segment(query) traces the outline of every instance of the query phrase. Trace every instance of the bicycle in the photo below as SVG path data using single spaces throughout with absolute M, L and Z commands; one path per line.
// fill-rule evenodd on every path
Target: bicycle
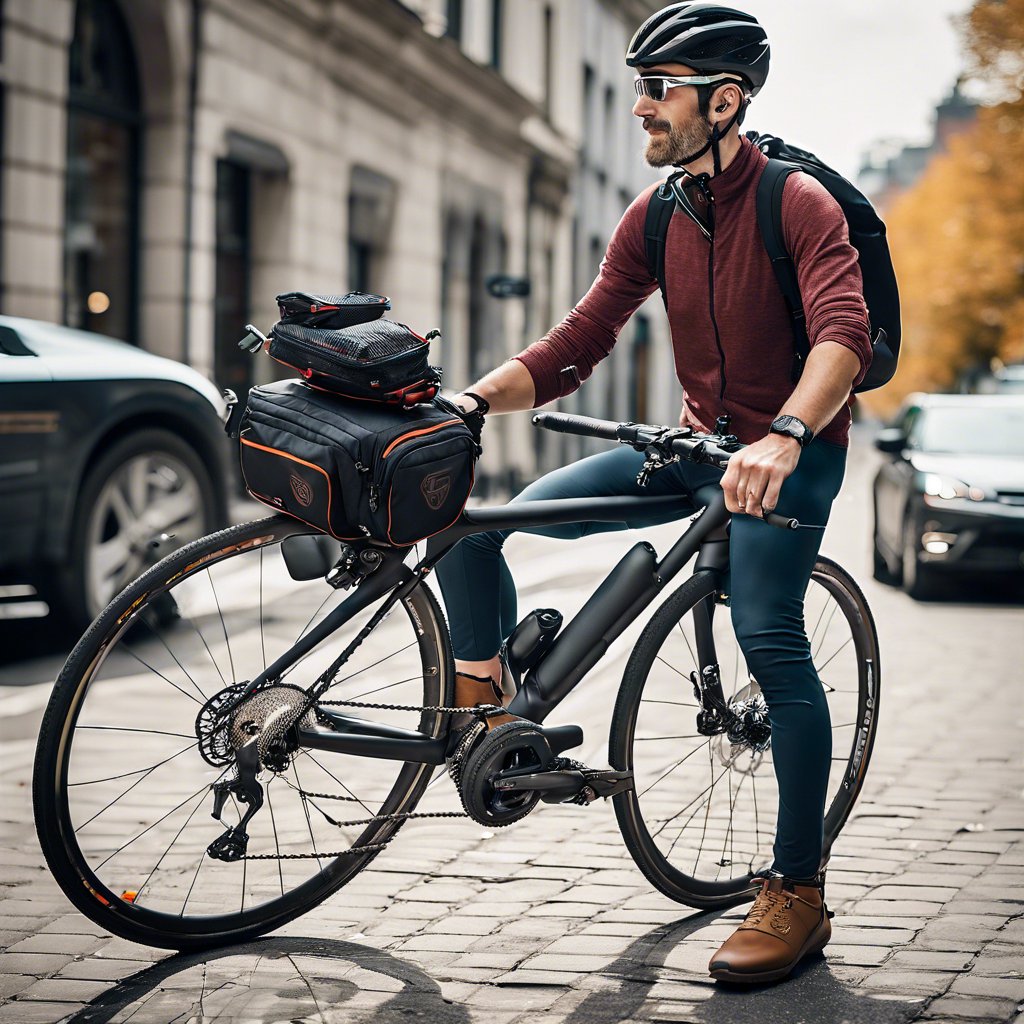
M 646 541 L 635 543 L 563 629 L 557 611 L 537 610 L 528 615 L 504 644 L 507 663 L 521 685 L 508 710 L 518 717 L 489 731 L 486 719 L 501 708 L 453 708 L 453 655 L 444 615 L 424 579 L 443 554 L 463 536 L 492 529 L 589 520 L 620 521 L 625 510 L 667 513 L 695 507 L 688 496 L 566 499 L 466 510 L 452 527 L 428 540 L 424 554 L 371 541 L 340 545 L 282 514 L 226 529 L 169 554 L 116 597 L 77 643 L 56 683 L 41 726 L 32 786 L 37 830 L 51 872 L 78 910 L 115 934 L 151 945 L 187 949 L 250 939 L 312 909 L 364 869 L 410 819 L 465 816 L 459 811 L 415 812 L 435 768 L 446 764 L 468 816 L 493 828 L 525 818 L 541 801 L 586 803 L 610 796 L 629 853 L 652 884 L 672 899 L 696 908 L 724 909 L 750 898 L 752 878 L 768 866 L 776 802 L 766 701 L 744 665 L 726 613 L 729 515 L 717 484 L 696 495 L 702 506 L 662 559 Z M 875 734 L 879 695 L 878 641 L 870 611 L 858 586 L 842 567 L 822 556 L 814 568 L 804 605 L 808 634 L 831 709 L 835 752 L 827 799 L 824 864 L 863 784 Z M 562 755 L 584 740 L 576 725 L 545 726 L 543 721 L 696 553 L 695 571 L 653 613 L 628 659 L 612 717 L 608 769 L 593 769 Z M 642 475 L 683 457 L 722 469 L 741 445 L 730 435 L 538 413 L 536 425 L 626 443 L 647 454 Z M 471 711 L 474 717 L 464 729 L 449 729 L 450 717 Z M 767 521 L 787 530 L 801 525 L 773 512 Z

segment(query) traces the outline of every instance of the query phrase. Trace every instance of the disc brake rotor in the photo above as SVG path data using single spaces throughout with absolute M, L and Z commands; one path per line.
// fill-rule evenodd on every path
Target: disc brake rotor
M 770 728 L 766 701 L 756 680 L 751 676 L 747 685 L 738 691 L 730 702 L 729 707 L 741 722 L 740 727 L 718 735 L 712 738 L 712 749 L 722 765 L 742 774 L 754 775 L 763 764 L 764 752 L 770 745 Z

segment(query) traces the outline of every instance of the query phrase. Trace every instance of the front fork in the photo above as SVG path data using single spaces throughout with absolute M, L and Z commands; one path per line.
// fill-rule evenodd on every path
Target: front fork
M 699 669 L 689 673 L 694 689 L 694 695 L 701 708 L 697 715 L 697 729 L 703 735 L 716 735 L 727 731 L 732 723 L 732 715 L 723 691 L 713 633 L 713 620 L 715 612 L 715 600 L 719 590 L 717 586 L 714 594 L 704 599 L 693 610 Z

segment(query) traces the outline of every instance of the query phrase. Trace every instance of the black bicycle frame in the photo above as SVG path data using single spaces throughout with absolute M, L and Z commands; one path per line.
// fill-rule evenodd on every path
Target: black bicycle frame
M 388 551 L 381 566 L 315 628 L 249 684 L 252 689 L 277 678 L 335 630 L 390 591 L 388 599 L 375 614 L 379 616 L 408 594 L 462 537 L 498 529 L 516 529 L 591 521 L 624 523 L 637 515 L 690 514 L 690 525 L 660 561 L 650 543 L 639 541 L 615 566 L 573 619 L 564 627 L 542 659 L 527 674 L 508 711 L 539 725 L 604 655 L 612 643 L 699 551 L 696 569 L 724 572 L 728 565 L 728 512 L 718 486 L 703 491 L 708 504 L 693 515 L 694 500 L 687 497 L 638 498 L 628 497 L 583 498 L 526 502 L 466 511 L 452 527 L 428 540 L 425 557 L 412 569 L 403 564 L 407 551 Z M 430 736 L 320 709 L 331 724 L 331 730 L 299 729 L 298 742 L 305 747 L 356 755 L 438 765 L 445 761 L 446 736 Z M 710 630 L 713 608 L 708 608 L 697 625 L 702 668 L 713 655 Z M 577 727 L 548 728 L 554 746 L 567 749 L 583 740 Z

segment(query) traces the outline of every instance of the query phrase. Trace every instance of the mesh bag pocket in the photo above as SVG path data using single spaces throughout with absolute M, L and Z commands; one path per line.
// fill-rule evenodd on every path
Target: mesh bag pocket
M 386 296 L 355 291 L 342 295 L 311 293 L 297 291 L 276 295 L 281 323 L 295 324 L 330 329 L 342 329 L 378 319 L 391 307 L 390 299 Z

